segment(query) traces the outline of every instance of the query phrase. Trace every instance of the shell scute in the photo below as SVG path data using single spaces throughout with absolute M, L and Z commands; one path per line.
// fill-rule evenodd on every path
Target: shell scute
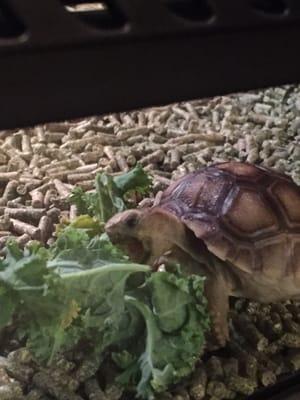
M 286 218 L 286 222 L 289 226 L 294 227 L 298 226 L 300 229 L 300 197 L 299 190 L 290 183 L 286 182 L 277 182 L 272 186 L 271 191 L 274 197 L 277 201 L 283 210 L 283 214 Z
M 293 260 L 293 256 L 292 252 L 293 248 L 293 244 L 289 235 L 285 233 L 282 233 L 261 241 L 256 244 L 256 251 L 260 259 L 264 275 L 273 279 L 279 279 L 291 273 L 291 267 Z M 283 264 L 285 264 L 285 268 L 283 268 Z
M 229 237 L 227 237 L 223 236 L 219 234 L 214 238 L 215 237 L 208 238 L 207 242 L 206 242 L 208 250 L 209 250 L 223 261 L 228 260 L 230 260 L 234 258 L 236 253 L 236 249 L 232 241 Z
M 178 181 L 178 184 L 166 190 L 161 200 L 160 206 L 165 207 L 171 202 L 176 202 L 181 205 L 182 212 L 187 212 L 200 215 L 201 212 L 207 215 L 218 215 L 221 210 L 220 206 L 225 200 L 233 184 L 233 180 L 219 173 L 213 174 L 213 170 L 208 173 L 199 171 L 188 176 Z
M 205 241 L 209 239 L 211 237 L 215 237 L 217 234 L 219 230 L 218 224 L 215 221 L 207 219 L 205 215 L 198 215 L 198 219 L 194 214 L 186 214 L 188 215 L 184 215 L 181 219 L 184 224 L 192 231 L 193 231 L 197 238 L 202 239 Z
M 218 165 L 218 168 L 223 171 L 226 171 L 237 177 L 244 177 L 251 180 L 258 180 L 264 175 L 263 170 L 258 168 L 251 164 L 236 162 L 231 162 L 226 163 Z
M 227 213 L 223 218 L 224 222 L 229 229 L 242 236 L 249 235 L 251 236 L 269 233 L 277 231 L 279 226 L 279 222 L 277 217 L 274 212 L 270 208 L 261 195 L 253 190 L 241 187 L 232 204 L 231 207 Z
M 249 271 L 249 267 L 250 265 L 250 269 L 255 269 L 253 253 L 254 252 L 250 250 L 252 249 L 242 247 L 238 248 L 235 257 L 230 261 L 235 265 L 239 264 L 239 268 L 247 272 Z

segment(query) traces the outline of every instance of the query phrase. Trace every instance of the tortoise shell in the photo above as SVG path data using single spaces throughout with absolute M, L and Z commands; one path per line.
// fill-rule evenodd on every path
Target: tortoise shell
M 189 229 L 193 231 L 196 237 L 203 240 L 209 250 L 218 257 L 247 272 L 262 271 L 274 279 L 294 274 L 300 279 L 300 188 L 288 177 L 279 173 L 246 163 L 228 162 L 210 166 L 185 176 L 172 184 L 166 189 L 161 198 L 158 207 L 177 216 Z

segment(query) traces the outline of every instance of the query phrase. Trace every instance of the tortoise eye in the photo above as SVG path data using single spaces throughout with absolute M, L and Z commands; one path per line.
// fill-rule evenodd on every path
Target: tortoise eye
M 138 222 L 138 218 L 137 215 L 130 215 L 126 220 L 125 222 L 127 227 L 132 228 L 136 226 Z

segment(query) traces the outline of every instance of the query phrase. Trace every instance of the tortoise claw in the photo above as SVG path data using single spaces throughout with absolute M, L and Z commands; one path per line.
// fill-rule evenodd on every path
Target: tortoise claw
M 154 261 L 153 266 L 154 270 L 160 270 L 161 266 L 164 265 L 170 264 L 170 262 L 172 262 L 171 258 L 172 252 L 171 250 L 167 250 L 163 255 L 159 257 Z

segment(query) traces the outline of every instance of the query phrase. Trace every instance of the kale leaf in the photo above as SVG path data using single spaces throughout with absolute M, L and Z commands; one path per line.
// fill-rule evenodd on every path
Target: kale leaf
M 124 384 L 133 380 L 137 385 L 137 395 L 147 399 L 153 398 L 155 392 L 163 392 L 171 385 L 179 381 L 191 373 L 202 351 L 204 343 L 204 332 L 209 328 L 209 322 L 205 311 L 206 303 L 203 296 L 199 297 L 199 293 L 203 291 L 203 279 L 196 276 L 183 277 L 180 272 L 176 274 L 165 272 L 156 272 L 146 279 L 145 284 L 149 295 L 141 300 L 140 296 L 134 297 L 134 293 L 126 297 L 127 304 L 137 309 L 143 317 L 145 325 L 145 346 L 143 352 L 135 358 L 132 364 L 117 379 Z
M 149 266 L 134 263 L 110 242 L 109 238 L 103 231 L 103 224 L 114 214 L 128 207 L 126 195 L 132 191 L 145 194 L 151 186 L 151 180 L 140 166 L 125 174 L 113 177 L 103 174 L 96 177 L 96 193 L 86 193 L 77 188 L 73 191 L 70 201 L 76 205 L 81 215 L 74 221 L 65 225 L 60 224 L 57 230 L 57 241 L 47 249 L 38 243 L 34 243 L 22 250 L 13 242 L 7 243 L 6 256 L 0 262 L 0 331 L 10 325 L 15 326 L 18 336 L 26 338 L 28 347 L 39 363 L 52 365 L 58 356 L 72 353 L 84 348 L 85 357 L 97 359 L 100 363 L 109 357 L 119 369 L 118 382 L 129 389 L 135 388 L 138 396 L 147 399 L 153 399 L 156 393 L 162 392 L 191 373 L 203 349 L 205 333 L 209 327 L 209 323 L 206 302 L 203 292 L 204 279 L 196 275 L 185 276 L 177 265 L 172 272 L 152 272 Z
M 95 187 L 96 191 L 88 194 L 78 187 L 73 190 L 70 198 L 70 202 L 76 205 L 80 214 L 87 214 L 96 218 L 103 223 L 104 223 L 117 212 L 124 211 L 129 205 L 126 199 L 126 195 L 131 192 L 134 191 L 144 195 L 148 194 L 152 186 L 152 181 L 148 174 L 144 171 L 140 165 L 138 165 L 128 172 L 117 176 L 111 176 L 104 173 L 98 174 L 95 180 Z

